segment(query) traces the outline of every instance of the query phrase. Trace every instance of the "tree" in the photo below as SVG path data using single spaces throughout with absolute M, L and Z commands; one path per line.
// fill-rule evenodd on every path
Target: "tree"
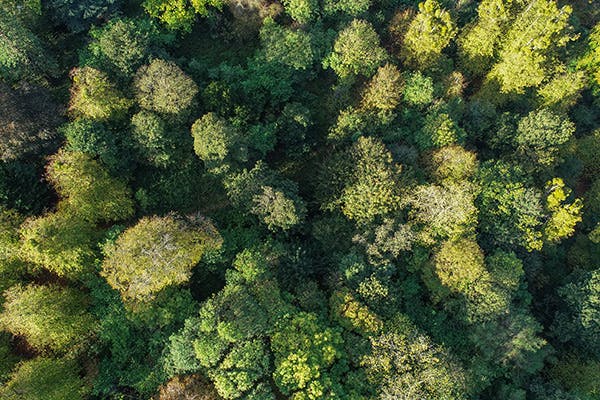
M 209 12 L 210 7 L 214 7 L 221 10 L 225 2 L 218 0 L 145 0 L 143 6 L 148 14 L 153 17 L 158 19 L 166 25 L 169 29 L 176 30 L 181 30 L 185 32 L 190 32 L 195 19 L 195 13 L 203 16 L 207 16 Z
M 61 112 L 60 108 L 48 91 L 41 87 L 25 84 L 14 89 L 0 82 L 0 161 L 10 161 L 34 154 L 41 154 L 54 149 L 56 145 L 56 136 L 55 129 L 61 120 Z
M 47 167 L 47 177 L 52 183 L 62 199 L 58 207 L 65 212 L 70 213 L 92 224 L 109 221 L 117 221 L 126 219 L 133 214 L 133 203 L 130 190 L 122 180 L 111 177 L 104 167 L 97 161 L 82 152 L 70 152 L 62 150 L 52 157 Z
M 477 209 L 474 204 L 476 193 L 475 188 L 467 183 L 440 185 L 425 185 L 416 187 L 412 194 L 410 201 L 412 208 L 409 215 L 418 224 L 423 224 L 422 240 L 429 241 L 436 237 L 456 237 L 474 232 L 477 221 Z
M 204 162 L 208 168 L 214 168 L 219 166 L 227 159 L 231 158 L 235 160 L 243 161 L 246 157 L 247 150 L 242 142 L 241 136 L 237 129 L 227 121 L 219 117 L 214 113 L 207 113 L 193 124 L 191 131 L 194 141 L 194 149 L 196 153 Z
M 74 215 L 58 212 L 26 220 L 19 230 L 22 240 L 21 252 L 23 259 L 45 268 L 61 276 L 76 278 L 81 276 L 82 272 L 90 270 L 96 254 L 95 246 L 100 235 L 92 226 Z
M 189 77 L 175 64 L 171 62 L 159 59 L 155 59 L 149 65 L 143 66 L 137 71 L 134 82 L 134 87 L 136 98 L 141 107 L 145 109 L 169 116 L 177 116 L 190 109 L 194 102 L 194 98 L 198 92 L 198 88 L 194 81 Z
M 19 252 L 20 247 L 19 227 L 25 218 L 13 210 L 6 209 L 2 207 L 0 211 L 0 292 L 1 292 L 18 282 L 24 270 Z M 2 337 L 0 334 L 0 344 Z M 0 381 L 2 374 L 0 371 Z
M 325 165 L 320 192 L 323 198 L 323 207 L 327 209 L 340 208 L 343 214 L 352 220 L 362 223 L 372 221 L 377 215 L 384 215 L 398 209 L 400 200 L 398 176 L 401 170 L 399 166 L 394 163 L 391 155 L 383 143 L 376 139 L 361 137 L 348 150 L 333 156 Z
M 478 166 L 478 164 L 475 153 L 469 151 L 458 145 L 446 146 L 436 150 L 427 158 L 428 168 L 436 182 L 440 183 L 445 186 L 450 183 L 458 183 L 473 176 Z
M 600 128 L 590 134 L 577 139 L 577 153 L 576 151 L 577 158 L 581 160 L 583 164 L 583 173 L 585 177 L 594 179 L 600 171 Z
M 10 379 L 0 390 L 0 397 L 7 400 L 84 400 L 89 389 L 86 383 L 78 374 L 80 369 L 74 360 L 66 359 L 57 359 L 42 357 L 38 357 L 20 363 L 12 374 Z
M 175 146 L 174 134 L 167 131 L 167 127 L 165 121 L 156 114 L 149 111 L 143 110 L 131 117 L 131 131 L 134 141 L 134 145 L 138 150 L 140 155 L 152 165 L 163 168 L 169 166 L 173 161 L 173 149 Z
M 590 77 L 592 82 L 595 86 L 597 91 L 600 86 L 600 23 L 597 23 L 588 36 L 588 50 L 578 62 L 578 66 L 590 72 Z
M 369 22 L 363 20 L 355 19 L 339 33 L 334 44 L 333 51 L 325 61 L 323 66 L 328 66 L 332 68 L 340 78 L 345 78 L 357 75 L 371 76 L 382 63 L 387 59 L 387 55 L 385 51 L 380 45 L 379 37 Z
M 444 400 L 468 398 L 466 383 L 467 377 L 466 373 L 456 359 L 443 347 L 435 344 L 429 337 L 422 333 L 401 313 L 392 323 L 392 329 L 370 338 L 370 352 L 363 359 L 361 364 L 366 368 L 368 378 L 373 384 L 377 385 L 379 398 L 387 400 L 398 399 L 414 400 L 427 398 Z
M 434 93 L 433 80 L 429 77 L 425 76 L 419 71 L 417 71 L 408 75 L 405 80 L 405 84 L 403 94 L 403 100 L 412 106 L 422 107 L 432 102 L 434 97 Z
M 567 5 L 559 9 L 554 0 L 531 1 L 515 18 L 507 31 L 503 36 L 498 55 L 499 60 L 493 67 L 487 78 L 499 81 L 501 93 L 523 93 L 525 88 L 538 86 L 546 77 L 549 54 L 552 43 L 556 47 L 564 46 L 571 38 L 567 33 L 569 27 L 568 22 L 572 9 Z
M 483 252 L 475 241 L 468 239 L 461 238 L 461 239 L 445 241 L 434 256 L 433 263 L 435 273 L 441 284 L 456 292 L 467 292 L 472 284 L 486 274 Z
M 574 133 L 575 129 L 574 124 L 567 119 L 556 114 L 545 108 L 533 111 L 519 121 L 515 142 L 521 157 L 525 159 L 528 158 L 534 167 L 538 164 L 544 167 L 555 165 L 559 160 L 558 156 L 561 146 L 569 140 Z
M 585 86 L 585 73 L 582 71 L 571 72 L 568 71 L 554 75 L 549 81 L 539 88 L 537 93 L 541 106 L 564 112 L 577 103 L 582 91 Z
M 89 300 L 84 294 L 74 289 L 55 286 L 47 286 L 29 285 L 25 287 L 17 284 L 4 292 L 5 302 L 3 311 L 0 315 L 0 325 L 14 335 L 21 335 L 25 337 L 29 345 L 42 352 L 49 350 L 58 354 L 76 353 L 79 347 L 87 341 L 95 330 L 95 320 L 87 311 Z
M 550 216 L 544 227 L 544 232 L 546 240 L 552 243 L 557 242 L 564 238 L 571 236 L 575 231 L 576 224 L 582 220 L 581 212 L 583 207 L 581 199 L 576 199 L 570 204 L 564 203 L 571 194 L 571 190 L 567 188 L 561 178 L 555 178 L 546 183 L 546 190 L 547 194 L 546 203 L 546 209 L 550 212 Z
M 477 75 L 483 75 L 491 66 L 497 52 L 498 43 L 506 29 L 511 19 L 515 7 L 522 2 L 517 1 L 513 2 L 505 2 L 501 0 L 482 0 L 477 8 L 478 16 L 474 22 L 466 26 L 458 41 L 460 59 L 465 68 L 470 72 Z
M 171 339 L 177 346 L 170 351 L 177 350 L 179 360 L 190 359 L 185 354 L 185 349 L 191 349 L 200 366 L 207 368 L 208 376 L 213 382 L 220 395 L 227 399 L 244 398 L 271 399 L 275 398 L 269 383 L 271 351 L 268 346 L 268 338 L 274 329 L 276 322 L 286 315 L 294 311 L 293 307 L 285 302 L 271 272 L 278 255 L 268 246 L 259 246 L 243 251 L 236 256 L 232 267 L 226 275 L 226 286 L 220 291 L 209 298 L 201 307 L 198 318 L 188 321 L 182 333 Z
M 75 117 L 86 117 L 99 120 L 118 119 L 124 117 L 127 111 L 131 105 L 131 101 L 123 96 L 122 94 L 110 80 L 106 73 L 90 67 L 75 68 L 71 73 L 73 84 L 71 88 L 71 99 L 69 107 L 69 112 Z
M 89 54 L 86 55 L 85 63 L 94 67 L 118 72 L 130 77 L 140 66 L 146 62 L 153 50 L 153 46 L 159 43 L 159 31 L 149 19 L 127 19 L 115 18 L 100 28 L 92 28 L 89 33 L 93 40 L 88 47 Z
M 398 106 L 402 97 L 403 79 L 397 67 L 392 64 L 388 63 L 383 66 L 379 67 L 377 71 L 362 94 L 361 103 L 361 107 L 367 110 L 385 114 L 393 112 Z
M 330 307 L 333 318 L 340 326 L 364 336 L 375 334 L 382 330 L 383 326 L 381 319 L 366 306 L 356 299 L 350 291 L 342 289 L 333 293 L 330 299 Z
M 423 150 L 451 145 L 463 142 L 466 136 L 466 132 L 455 123 L 448 113 L 438 109 L 434 109 L 429 112 L 425 118 L 423 126 L 416 134 L 414 139 L 418 147 Z
M 263 25 L 260 31 L 260 36 L 266 59 L 269 62 L 277 62 L 298 70 L 305 70 L 311 67 L 313 62 L 314 58 L 310 35 L 302 30 L 293 30 L 280 26 L 272 18 L 268 18 L 263 21 Z
M 419 4 L 419 12 L 410 24 L 403 40 L 403 45 L 404 55 L 409 62 L 422 68 L 430 67 L 436 63 L 440 57 L 443 49 L 447 46 L 457 33 L 457 29 L 450 15 L 446 10 L 442 9 L 440 4 L 435 0 L 427 0 Z
M 479 210 L 480 221 L 479 228 L 482 235 L 485 239 L 495 246 L 505 246 L 509 248 L 514 245 L 523 246 L 528 250 L 541 249 L 543 243 L 541 229 L 543 213 L 541 201 L 541 194 L 527 183 L 524 172 L 519 167 L 501 162 L 488 162 L 482 164 L 477 177 L 481 190 L 477 199 L 476 204 Z
M 346 14 L 350 16 L 355 17 L 366 12 L 372 4 L 372 0 L 325 0 L 323 6 L 323 12 L 327 15 L 334 15 L 337 13 L 341 13 Z
M 180 284 L 189 280 L 193 267 L 198 263 L 205 252 L 218 249 L 221 245 L 221 238 L 210 221 L 199 215 L 180 217 L 174 214 L 163 217 L 144 217 L 135 225 L 126 230 L 114 243 L 109 243 L 104 249 L 106 256 L 102 266 L 102 274 L 113 288 L 119 291 L 125 301 L 144 301 L 152 299 L 156 294 L 167 286 Z
M 107 19 L 121 7 L 124 2 L 123 0 L 48 0 L 44 5 L 47 10 L 50 11 L 52 18 L 59 24 L 65 25 L 72 31 L 76 33 L 86 30 L 91 24 L 96 24 L 102 19 Z
M 84 153 L 91 158 L 97 159 L 101 162 L 102 166 L 106 166 L 111 172 L 120 172 L 127 168 L 132 160 L 129 154 L 131 149 L 127 140 L 114 131 L 110 130 L 108 125 L 100 121 L 84 118 L 79 118 L 60 127 L 59 131 L 65 138 L 67 142 L 65 149 L 67 152 Z
M 279 228 L 286 230 L 302 221 L 306 212 L 304 202 L 298 194 L 297 184 L 279 176 L 259 161 L 250 171 L 246 170 L 229 175 L 224 182 L 228 197 L 235 206 L 248 211 L 255 215 L 272 230 Z
M 271 338 L 271 345 L 275 359 L 275 369 L 273 376 L 275 382 L 283 394 L 288 396 L 292 399 L 305 399 L 334 398 L 342 395 L 340 378 L 333 367 L 343 358 L 342 348 L 343 340 L 339 330 L 324 326 L 314 314 L 300 312 L 288 320 L 281 320 Z
M 253 198 L 254 205 L 251 211 L 256 215 L 266 224 L 269 229 L 274 230 L 278 228 L 286 230 L 298 224 L 305 216 L 306 210 L 302 203 L 297 203 L 291 198 L 287 197 L 285 193 L 270 186 L 262 186 L 262 193 L 256 194 Z
M 45 77 L 52 77 L 56 75 L 58 71 L 58 66 L 57 62 L 47 49 L 43 42 L 17 18 L 13 17 L 12 12 L 8 12 L 15 6 L 10 4 L 9 8 L 0 5 L 0 77 L 8 82 L 14 82 L 24 79 L 36 82 L 43 82 Z
M 296 21 L 301 24 L 306 24 L 314 20 L 318 16 L 319 12 L 319 3 L 315 0 L 284 0 L 283 3 L 287 14 Z
M 575 277 L 572 282 L 568 283 L 559 289 L 559 294 L 564 302 L 566 307 L 558 312 L 553 323 L 553 327 L 554 336 L 561 342 L 571 342 L 579 348 L 582 354 L 599 354 L 600 350 L 600 328 L 597 323 L 600 313 L 600 304 L 599 300 L 600 286 L 600 271 L 597 270 L 589 272 L 585 272 Z

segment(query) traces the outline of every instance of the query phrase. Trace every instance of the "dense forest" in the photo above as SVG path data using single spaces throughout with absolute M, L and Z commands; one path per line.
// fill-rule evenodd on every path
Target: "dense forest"
M 600 2 L 594 0 L 161 0 L 0 0 L 0 400 L 217 400 L 343 399 L 353 400 L 600 400 Z

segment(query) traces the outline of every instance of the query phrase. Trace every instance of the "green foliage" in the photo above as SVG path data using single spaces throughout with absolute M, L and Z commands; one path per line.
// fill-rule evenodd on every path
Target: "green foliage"
M 131 192 L 123 181 L 112 177 L 100 163 L 83 153 L 77 152 L 61 151 L 52 157 L 47 169 L 48 178 L 62 198 L 59 206 L 63 212 L 72 214 L 92 224 L 100 222 L 124 220 L 133 215 L 133 201 L 131 197 Z
M 365 336 L 378 333 L 382 329 L 383 325 L 382 321 L 366 306 L 357 301 L 349 290 L 341 290 L 333 293 L 330 302 L 331 312 L 335 321 L 345 328 L 356 332 Z
M 152 298 L 161 290 L 168 286 L 180 284 L 189 280 L 192 268 L 198 263 L 205 252 L 218 249 L 221 245 L 221 238 L 210 221 L 199 215 L 180 217 L 176 215 L 168 215 L 164 217 L 147 217 L 142 219 L 134 226 L 128 229 L 113 243 L 109 243 L 104 249 L 106 256 L 102 266 L 102 274 L 113 288 L 119 291 L 125 300 L 144 301 Z
M 277 62 L 298 70 L 304 70 L 311 67 L 313 62 L 314 57 L 309 34 L 300 30 L 293 30 L 285 28 L 277 24 L 271 18 L 267 18 L 263 23 L 260 33 L 261 42 L 265 53 L 265 57 L 268 62 Z
M 319 3 L 315 0 L 284 0 L 283 3 L 287 14 L 296 21 L 301 24 L 306 24 L 314 20 L 318 16 L 319 12 Z
M 134 89 L 137 101 L 142 108 L 172 117 L 179 115 L 189 110 L 194 103 L 195 96 L 198 92 L 198 88 L 194 81 L 189 77 L 174 63 L 160 59 L 155 59 L 149 65 L 143 66 L 137 71 L 134 82 Z
M 392 64 L 388 63 L 379 68 L 362 94 L 361 105 L 362 108 L 370 111 L 375 111 L 381 113 L 389 113 L 397 108 L 401 100 L 403 85 L 403 79 L 397 67 Z
M 23 259 L 45 268 L 59 275 L 74 278 L 80 276 L 82 272 L 89 270 L 96 254 L 95 245 L 99 236 L 96 230 L 88 223 L 78 218 L 74 215 L 59 212 L 57 213 L 50 213 L 43 216 L 29 219 L 21 226 L 20 231 L 22 242 L 21 252 Z
M 434 88 L 432 78 L 422 75 L 420 71 L 409 74 L 406 78 L 403 94 L 404 101 L 413 106 L 425 106 L 433 101 Z
M 561 359 L 551 370 L 552 376 L 571 392 L 584 399 L 592 399 L 600 394 L 600 361 L 579 359 L 575 356 L 569 354 L 565 359 Z
M 600 227 L 600 30 L 595 2 L 576 0 L 385 1 L 355 0 L 0 0 L 0 293 L 0 399 L 84 399 L 371 400 L 428 399 L 590 400 L 598 398 Z
M 472 73 L 479 75 L 484 74 L 491 65 L 494 59 L 498 45 L 503 33 L 511 19 L 512 9 L 522 2 L 518 1 L 507 2 L 500 0 L 482 0 L 477 8 L 478 18 L 472 23 L 467 25 L 459 39 L 459 48 L 461 60 L 465 68 Z
M 575 131 L 575 125 L 567 119 L 558 115 L 547 109 L 543 108 L 532 112 L 522 118 L 519 122 L 515 139 L 515 144 L 523 159 L 530 159 L 534 166 L 539 163 L 542 167 L 555 165 L 559 161 L 558 154 L 561 146 L 569 140 Z
M 73 70 L 71 74 L 73 80 L 73 84 L 71 88 L 71 100 L 69 108 L 70 113 L 75 117 L 85 117 L 93 119 L 104 120 L 123 117 L 131 105 L 131 101 L 123 96 L 113 83 L 110 80 L 107 74 L 91 67 L 84 67 Z
M 227 159 L 231 158 L 239 160 L 244 160 L 246 155 L 246 150 L 241 140 L 241 136 L 236 128 L 227 121 L 219 117 L 214 113 L 207 113 L 193 124 L 191 131 L 194 141 L 194 148 L 195 152 L 204 162 L 208 168 L 213 168 L 217 167 Z
M 339 371 L 329 369 L 341 362 L 343 357 L 342 348 L 343 340 L 338 330 L 324 326 L 314 314 L 300 312 L 288 320 L 283 320 L 277 327 L 271 339 L 271 344 L 275 359 L 275 370 L 273 375 L 275 382 L 283 394 L 288 396 L 292 399 L 317 399 L 327 397 L 335 398 L 342 395 L 340 383 Z
M 416 187 L 411 194 L 410 202 L 412 206 L 410 214 L 413 221 L 424 226 L 422 234 L 422 240 L 429 241 L 434 237 L 456 237 L 474 232 L 477 220 L 477 209 L 474 204 L 476 192 L 474 187 L 466 182 L 456 184 L 449 184 L 444 186 L 428 185 Z
M 168 131 L 165 122 L 157 115 L 148 111 L 143 110 L 131 117 L 131 131 L 134 141 L 134 145 L 142 156 L 153 166 L 164 168 L 168 166 L 173 162 L 173 157 L 172 150 L 175 146 L 174 139 L 174 134 Z
M 546 239 L 550 242 L 557 242 L 564 238 L 571 236 L 575 231 L 576 224 L 582 220 L 581 213 L 583 206 L 581 199 L 575 199 L 571 204 L 564 204 L 571 193 L 571 189 L 567 188 L 561 178 L 555 178 L 546 183 L 547 198 L 546 199 L 546 207 L 551 214 L 544 228 Z
M 436 0 L 427 0 L 419 4 L 419 12 L 410 24 L 405 35 L 403 43 L 404 56 L 408 62 L 423 68 L 431 66 L 437 62 L 441 55 L 442 50 L 447 46 L 457 33 L 456 27 L 448 11 L 444 10 Z
M 600 312 L 600 272 L 597 270 L 591 272 L 585 273 L 572 282 L 565 285 L 559 289 L 559 293 L 566 305 L 566 309 L 560 311 L 557 315 L 553 326 L 555 334 L 559 341 L 564 342 L 570 342 L 576 345 L 582 352 L 582 354 L 597 354 L 600 350 L 600 328 L 597 323 Z
M 397 209 L 399 205 L 399 186 L 398 175 L 401 169 L 393 161 L 391 155 L 383 143 L 373 138 L 360 137 L 348 150 L 332 157 L 325 166 L 321 192 L 324 198 L 323 205 L 328 209 L 340 208 L 343 213 L 350 219 L 362 223 L 369 222 L 379 215 L 384 215 Z
M 411 399 L 432 398 L 444 400 L 469 398 L 466 388 L 467 375 L 461 366 L 448 351 L 441 346 L 434 343 L 429 337 L 422 333 L 404 316 L 400 314 L 393 323 L 392 329 L 370 339 L 370 353 L 364 357 L 362 363 L 366 369 L 369 380 L 378 387 L 379 398 L 386 399 L 400 398 Z
M 435 273 L 441 284 L 454 291 L 464 292 L 485 273 L 484 261 L 484 257 L 483 253 L 475 241 L 467 239 L 459 239 L 444 242 L 435 255 L 433 261 Z
M 86 29 L 93 24 L 97 24 L 101 18 L 105 18 L 116 12 L 123 4 L 124 0 L 48 0 L 44 5 L 50 12 L 56 23 L 67 26 L 72 32 L 80 32 Z
M 370 23 L 364 20 L 354 19 L 350 24 L 340 31 L 336 39 L 333 47 L 333 51 L 324 62 L 324 66 L 329 66 L 341 78 L 345 78 L 357 75 L 371 76 L 377 69 L 387 58 L 386 52 L 380 45 L 379 37 Z
M 8 82 L 14 82 L 24 79 L 32 81 L 44 81 L 45 76 L 52 77 L 57 74 L 58 66 L 57 62 L 52 55 L 48 51 L 43 41 L 24 25 L 21 21 L 12 17 L 11 13 L 7 12 L 4 7 L 0 7 L 0 31 L 3 33 L 0 36 L 0 77 Z
M 99 28 L 90 29 L 90 35 L 94 40 L 89 44 L 88 53 L 84 57 L 84 63 L 104 69 L 114 70 L 127 76 L 131 76 L 147 59 L 153 50 L 152 46 L 158 42 L 159 31 L 148 19 L 112 19 L 109 23 Z
M 254 214 L 271 229 L 279 228 L 286 230 L 299 223 L 304 217 L 306 210 L 303 200 L 299 197 L 296 183 L 280 177 L 259 161 L 251 171 L 245 170 L 231 175 L 225 180 L 225 186 L 229 199 L 234 205 Z
M 423 127 L 415 136 L 415 141 L 420 149 L 425 150 L 432 148 L 437 148 L 452 145 L 464 141 L 466 135 L 465 131 L 454 122 L 448 113 L 436 110 L 432 110 L 425 118 Z
M 221 10 L 225 2 L 221 0 L 144 0 L 143 6 L 148 14 L 162 22 L 170 29 L 175 30 L 181 30 L 185 32 L 190 32 L 195 19 L 195 13 L 203 16 L 207 16 L 211 6 Z
M 323 10 L 324 14 L 329 15 L 334 15 L 337 13 L 342 13 L 354 17 L 358 16 L 366 12 L 372 4 L 372 0 L 324 0 L 323 5 Z
M 129 144 L 125 138 L 109 129 L 107 125 L 99 121 L 84 118 L 80 118 L 58 128 L 67 141 L 66 152 L 78 154 L 85 153 L 87 156 L 99 159 L 103 165 L 97 164 L 102 171 L 105 165 L 112 173 L 121 172 L 128 167 L 131 160 Z
M 57 353 L 64 354 L 68 353 L 77 354 L 78 348 L 88 340 L 95 330 L 95 322 L 92 316 L 86 310 L 89 300 L 84 294 L 74 289 L 51 286 L 45 286 L 29 285 L 25 287 L 17 284 L 4 292 L 5 302 L 3 311 L 0 315 L 0 325 L 6 330 L 15 335 L 22 335 L 32 347 L 42 352 L 48 350 Z
M 427 161 L 430 165 L 430 169 L 433 176 L 436 181 L 442 184 L 461 181 L 470 178 L 475 172 L 478 166 L 476 156 L 473 152 L 466 150 L 462 147 L 457 145 L 453 145 L 443 147 L 434 151 L 431 156 Z
M 576 154 L 583 164 L 583 172 L 586 177 L 594 179 L 600 171 L 600 130 L 597 130 L 592 133 L 581 138 L 577 139 L 577 152 Z
M 537 94 L 543 107 L 548 107 L 564 111 L 576 104 L 581 92 L 585 86 L 585 74 L 581 71 L 573 72 L 567 71 L 556 75 L 538 90 Z
M 524 247 L 528 250 L 541 249 L 542 245 L 540 228 L 543 213 L 540 193 L 527 185 L 523 172 L 517 167 L 500 162 L 493 163 L 487 162 L 481 166 L 478 178 L 481 190 L 476 203 L 480 212 L 480 230 L 494 245 L 507 246 L 519 245 Z
M 284 192 L 275 189 L 269 186 L 262 186 L 262 193 L 256 194 L 253 198 L 253 204 L 252 213 L 258 216 L 260 220 L 266 224 L 269 229 L 274 230 L 278 228 L 286 230 L 298 224 L 304 217 L 306 211 L 301 202 L 297 205 L 292 198 L 287 197 Z
M 499 59 L 490 72 L 488 78 L 497 80 L 500 84 L 500 90 L 505 93 L 522 93 L 525 88 L 538 86 L 547 75 L 546 62 L 550 56 L 549 51 L 552 46 L 558 47 L 566 45 L 571 38 L 567 33 L 569 27 L 568 22 L 572 9 L 568 4 L 559 9 L 554 0 L 533 1 L 525 7 L 514 19 L 510 27 L 503 36 L 498 55 Z
M 588 36 L 588 48 L 586 52 L 578 63 L 578 66 L 585 69 L 590 72 L 588 79 L 592 81 L 596 89 L 600 86 L 600 23 L 597 23 Z
M 84 400 L 88 391 L 85 381 L 78 374 L 79 368 L 75 361 L 67 359 L 58 359 L 39 357 L 20 363 L 16 368 L 7 384 L 0 389 L 0 397 L 7 400 Z

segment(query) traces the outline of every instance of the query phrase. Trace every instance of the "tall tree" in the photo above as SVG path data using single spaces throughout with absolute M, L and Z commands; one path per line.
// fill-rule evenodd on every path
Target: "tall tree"
M 105 248 L 106 257 L 102 265 L 102 274 L 111 286 L 120 292 L 124 300 L 135 301 L 146 301 L 152 299 L 156 294 L 167 286 L 180 284 L 189 280 L 192 270 L 205 252 L 218 249 L 221 245 L 221 238 L 210 221 L 199 215 L 184 217 L 171 214 L 164 217 L 144 217 L 134 226 L 129 228 L 113 243 L 109 243 Z
M 440 58 L 442 50 L 447 46 L 457 33 L 456 27 L 448 11 L 444 10 L 436 0 L 427 0 L 418 4 L 419 12 L 410 24 L 405 35 L 403 42 L 403 48 L 404 56 L 408 62 L 421 68 L 433 66 Z
M 42 352 L 49 350 L 59 354 L 75 354 L 83 349 L 77 348 L 88 341 L 95 329 L 95 320 L 87 310 L 89 300 L 86 295 L 74 289 L 51 286 L 30 285 L 26 286 L 16 285 L 4 292 L 5 302 L 3 311 L 0 315 L 0 323 L 3 328 L 15 335 L 22 335 L 32 347 Z
M 324 62 L 324 65 L 331 67 L 340 78 L 344 78 L 357 75 L 371 76 L 376 70 L 387 58 L 385 50 L 381 47 L 379 37 L 377 33 L 369 22 L 364 20 L 354 19 L 350 24 L 340 31 L 333 47 L 333 51 Z

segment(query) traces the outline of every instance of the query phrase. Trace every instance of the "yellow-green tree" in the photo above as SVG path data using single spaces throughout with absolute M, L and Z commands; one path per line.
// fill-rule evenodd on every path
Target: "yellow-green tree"
M 66 151 L 62 150 L 53 156 L 47 168 L 47 176 L 61 197 L 59 208 L 63 212 L 72 214 L 92 224 L 100 222 L 117 221 L 129 218 L 133 213 L 133 203 L 131 191 L 123 180 L 112 177 L 101 163 L 95 160 L 85 153 Z
M 411 22 L 405 35 L 403 42 L 403 55 L 409 63 L 421 68 L 433 66 L 439 59 L 443 49 L 447 46 L 458 32 L 449 12 L 442 8 L 437 0 L 427 0 L 418 4 L 419 12 Z
M 538 0 L 529 2 L 526 6 L 514 19 L 507 32 L 503 35 L 498 54 L 498 61 L 492 68 L 487 78 L 499 82 L 501 93 L 522 93 L 527 87 L 536 87 L 541 84 L 548 74 L 548 69 L 553 66 L 549 54 L 557 48 L 565 45 L 572 38 L 568 34 L 569 27 L 568 22 L 572 9 L 567 5 L 559 8 L 555 0 Z
M 222 241 L 216 229 L 209 220 L 199 215 L 184 217 L 170 214 L 163 217 L 144 217 L 135 225 L 126 230 L 114 243 L 109 243 L 104 249 L 106 257 L 102 265 L 102 274 L 113 288 L 119 291 L 124 300 L 144 301 L 152 299 L 156 293 L 168 286 L 180 284 L 188 280 L 194 267 L 206 251 L 219 249 Z
M 15 335 L 22 335 L 32 347 L 42 352 L 49 351 L 60 354 L 71 353 L 76 353 L 78 347 L 85 343 L 91 336 L 95 329 L 95 320 L 87 311 L 88 299 L 84 294 L 74 289 L 55 286 L 41 286 L 32 284 L 27 286 L 16 285 L 4 292 L 5 302 L 3 311 L 0 315 L 0 325 L 6 330 Z
M 119 118 L 125 115 L 132 102 L 124 96 L 110 80 L 107 74 L 91 67 L 84 67 L 73 70 L 71 74 L 73 82 L 71 89 L 71 99 L 69 109 L 70 113 L 75 117 L 85 117 L 93 119 L 105 120 L 113 118 Z

